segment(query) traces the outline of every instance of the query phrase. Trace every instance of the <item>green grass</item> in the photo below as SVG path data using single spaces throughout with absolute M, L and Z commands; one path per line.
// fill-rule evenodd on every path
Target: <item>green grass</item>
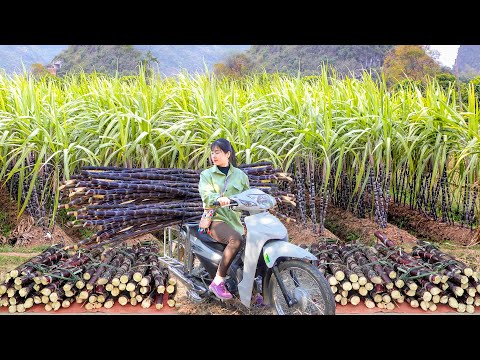
M 445 250 L 461 250 L 462 248 L 455 244 L 450 243 L 447 241 L 443 242 L 438 244 L 436 243 L 433 244 L 439 247 L 442 251 Z M 476 244 L 478 245 L 470 246 L 467 249 L 471 251 L 479 251 L 480 253 L 480 244 Z
M 70 215 L 67 215 L 68 211 L 67 209 L 59 209 L 56 215 L 56 223 L 60 225 L 62 227 L 66 226 L 67 221 L 71 221 L 75 220 L 75 217 Z
M 372 247 L 376 244 L 377 240 L 377 239 L 374 235 L 370 235 L 370 236 L 367 242 L 365 243 L 369 246 L 373 246 Z
M 23 253 L 36 253 L 41 252 L 50 247 L 51 245 L 46 244 L 44 245 L 39 245 L 31 247 L 16 247 L 9 245 L 1 245 L 0 248 L 0 253 L 12 252 Z
M 14 268 L 21 264 L 25 263 L 29 259 L 28 257 L 14 256 L 1 256 L 0 254 L 0 267 L 11 267 L 12 270 Z
M 404 230 L 408 230 L 408 223 L 409 225 L 408 219 L 404 216 L 392 216 L 387 220 L 395 222 L 396 226 Z
M 351 231 L 349 231 L 346 236 L 346 239 L 344 239 L 348 242 L 352 242 L 355 241 L 361 237 L 357 234 Z
M 77 229 L 81 237 L 81 239 L 87 238 L 87 237 L 89 238 L 96 232 L 86 228 L 79 228 Z
M 336 234 L 337 231 L 339 226 L 335 223 L 326 219 L 325 220 L 324 224 L 325 228 L 326 228 L 333 233 Z
M 12 256 L 1 256 L 0 254 L 0 282 L 3 282 L 5 278 L 6 273 L 11 270 L 26 262 L 29 258 L 28 257 Z
M 0 212 L 0 235 L 6 237 L 8 237 L 13 229 L 14 228 L 14 224 L 12 223 L 6 213 Z

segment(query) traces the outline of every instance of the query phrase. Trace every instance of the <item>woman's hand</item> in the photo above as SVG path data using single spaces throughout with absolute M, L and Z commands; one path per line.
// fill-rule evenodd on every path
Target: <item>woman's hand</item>
M 219 202 L 221 206 L 225 206 L 230 204 L 230 199 L 227 197 L 221 197 L 216 200 Z

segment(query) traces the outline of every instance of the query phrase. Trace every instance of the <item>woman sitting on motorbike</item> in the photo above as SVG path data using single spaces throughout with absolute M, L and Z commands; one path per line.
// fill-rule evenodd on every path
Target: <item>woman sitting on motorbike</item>
M 240 193 L 250 188 L 248 176 L 240 169 L 236 167 L 236 161 L 235 152 L 232 146 L 228 140 L 221 138 L 212 143 L 210 147 L 213 166 L 201 172 L 199 184 L 199 192 L 201 196 L 204 209 L 212 209 L 214 201 L 218 201 L 221 206 L 225 206 L 230 204 L 229 196 Z M 215 209 L 209 230 L 209 234 L 214 240 L 227 245 L 224 250 L 216 275 L 209 287 L 209 288 L 219 299 L 231 299 L 233 295 L 225 288 L 225 279 L 227 271 L 236 255 L 239 251 L 244 243 L 244 229 L 240 219 L 241 213 L 226 207 Z

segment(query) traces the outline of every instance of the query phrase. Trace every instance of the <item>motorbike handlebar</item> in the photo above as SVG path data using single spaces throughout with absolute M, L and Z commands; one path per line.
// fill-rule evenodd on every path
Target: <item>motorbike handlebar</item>
M 238 203 L 234 200 L 230 199 L 230 204 L 227 206 L 231 206 L 238 205 Z M 220 203 L 218 201 L 214 201 L 213 204 L 215 206 L 220 206 Z

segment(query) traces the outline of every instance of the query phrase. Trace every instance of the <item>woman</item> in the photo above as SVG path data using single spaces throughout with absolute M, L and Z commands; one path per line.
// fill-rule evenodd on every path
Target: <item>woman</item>
M 223 206 L 230 204 L 229 196 L 243 192 L 249 188 L 249 183 L 248 176 L 240 169 L 236 167 L 236 162 L 235 151 L 228 140 L 221 138 L 211 143 L 211 159 L 214 165 L 200 173 L 199 190 L 203 203 L 204 209 L 211 208 L 216 200 Z M 218 267 L 215 277 L 209 287 L 212 292 L 220 299 L 231 299 L 233 295 L 225 288 L 225 279 L 228 269 L 244 242 L 244 229 L 240 219 L 240 212 L 233 211 L 231 208 L 216 208 L 210 227 L 210 235 L 214 240 L 227 245 L 223 252 L 222 258 Z

